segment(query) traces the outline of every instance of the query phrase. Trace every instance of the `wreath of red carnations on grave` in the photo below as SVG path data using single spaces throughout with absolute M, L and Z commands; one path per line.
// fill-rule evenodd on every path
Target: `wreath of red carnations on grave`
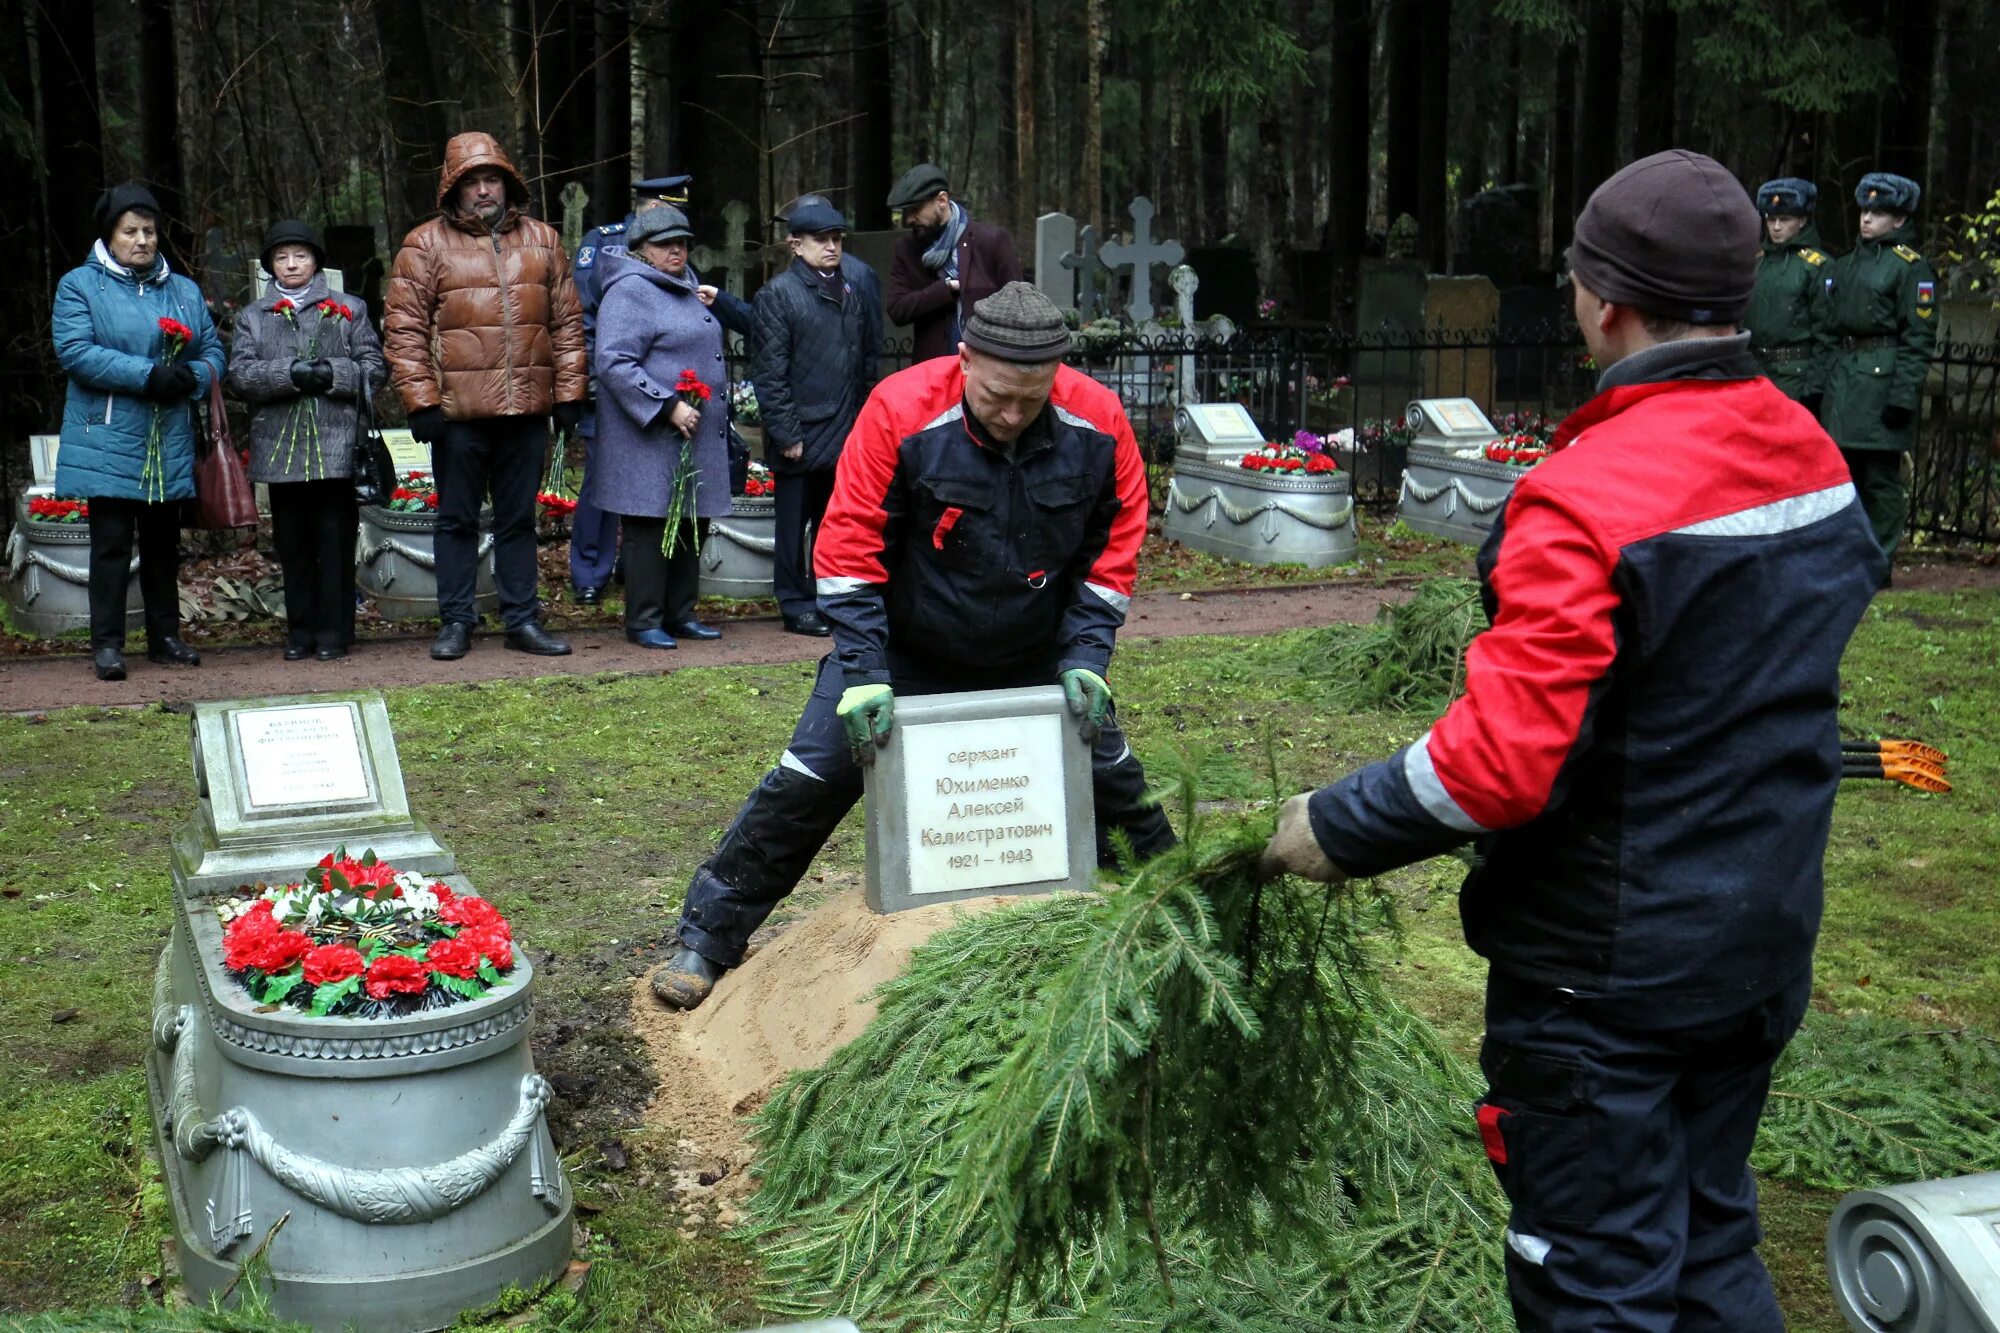
M 482 897 L 460 894 L 425 874 L 397 870 L 368 852 L 353 860 L 342 847 L 324 858 L 293 884 L 246 886 L 218 905 L 224 966 L 260 1004 L 302 1011 L 309 1015 L 389 1016 L 476 1000 L 507 981 L 514 962 L 511 928 L 505 917 Z
M 773 495 L 775 491 L 775 479 L 767 466 L 754 460 L 749 463 L 743 493 L 746 498 L 759 498 Z
M 1242 456 L 1238 463 L 1240 467 L 1247 470 L 1271 473 L 1296 473 L 1312 475 L 1332 474 L 1339 470 L 1336 460 L 1326 453 L 1316 450 L 1309 451 L 1295 445 L 1283 445 L 1274 442 Z
M 1532 467 L 1550 456 L 1551 451 L 1537 434 L 1523 431 L 1507 435 L 1486 445 L 1481 452 L 1485 460 L 1523 468 Z
M 88 501 L 38 496 L 28 499 L 28 513 L 31 520 L 48 523 L 79 524 L 87 520 L 89 512 Z
M 422 473 L 412 472 L 400 477 L 385 508 L 396 512 L 435 512 L 438 508 L 438 498 L 434 479 Z

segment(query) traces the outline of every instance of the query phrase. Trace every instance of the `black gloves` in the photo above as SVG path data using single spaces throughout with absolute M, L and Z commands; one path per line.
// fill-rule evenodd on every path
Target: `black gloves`
M 557 428 L 564 431 L 573 431 L 580 422 L 583 406 L 581 401 L 557 402 L 553 409 L 553 416 Z
M 159 401 L 170 401 L 191 397 L 199 381 L 192 366 L 156 364 L 149 369 L 143 391 L 144 396 Z
M 334 384 L 334 377 L 330 362 L 322 359 L 313 361 L 295 360 L 291 363 L 290 376 L 292 383 L 303 394 L 324 394 L 330 392 Z
M 441 407 L 426 407 L 407 413 L 407 423 L 414 440 L 430 445 L 441 443 L 444 431 L 445 417 Z
M 1899 431 L 1910 425 L 1914 416 L 1910 409 L 1892 404 L 1884 407 L 1881 414 L 1881 422 L 1886 429 Z
M 1823 402 L 1823 393 L 1813 393 L 1804 396 L 1800 399 L 1801 405 L 1816 418 L 1820 415 Z

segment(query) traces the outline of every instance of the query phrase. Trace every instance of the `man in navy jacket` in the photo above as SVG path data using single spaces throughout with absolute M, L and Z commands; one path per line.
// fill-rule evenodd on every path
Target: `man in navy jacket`
M 1460 892 L 1467 941 L 1490 961 L 1478 1128 L 1512 1207 L 1504 1242 L 1510 1293 L 1521 1330 L 1776 1333 L 1784 1326 L 1755 1247 L 1760 1235 L 1748 1155 L 1775 1061 L 1806 1008 L 1823 891 L 1822 862 L 1839 774 L 1839 659 L 1885 569 L 1840 453 L 1810 414 L 1761 375 L 1737 324 L 1751 296 L 1758 253 L 1759 216 L 1739 183 L 1708 157 L 1675 150 L 1631 164 L 1595 192 L 1578 221 L 1571 256 L 1577 321 L 1603 372 L 1598 393 L 1559 428 L 1553 457 L 1521 478 L 1478 560 L 1490 626 L 1467 651 L 1466 694 L 1406 750 L 1284 805 L 1265 868 L 1329 881 L 1378 874 L 1476 838 L 1482 858 Z

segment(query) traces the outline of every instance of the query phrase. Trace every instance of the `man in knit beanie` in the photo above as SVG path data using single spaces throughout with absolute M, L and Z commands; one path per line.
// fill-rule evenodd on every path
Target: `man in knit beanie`
M 1061 684 L 1075 724 L 1091 744 L 1098 861 L 1114 865 L 1112 833 L 1121 831 L 1140 860 L 1173 845 L 1175 838 L 1118 723 L 1107 676 L 1116 636 L 1132 594 L 1148 506 L 1144 467 L 1123 408 L 1111 390 L 1061 363 L 1071 343 L 1059 311 L 1034 286 L 1016 280 L 974 305 L 956 355 L 921 362 L 876 386 L 846 441 L 815 553 L 819 605 L 834 642 L 783 758 L 766 775 L 690 884 L 673 955 L 652 977 L 653 992 L 670 1007 L 693 1008 L 740 959 L 751 934 L 793 888 L 862 791 L 862 769 L 894 733 L 896 696 Z
M 1838 777 L 1839 660 L 1885 568 L 1844 461 L 1811 414 L 1761 374 L 1736 324 L 1751 295 L 1758 255 L 1759 215 L 1740 185 L 1709 157 L 1673 150 L 1630 165 L 1597 189 L 1577 223 L 1571 261 L 1576 319 L 1602 371 L 1598 394 L 1560 425 L 1550 458 L 1519 479 L 1478 560 L 1492 621 L 1468 651 L 1464 692 L 1429 732 L 1397 754 L 1284 804 L 1263 868 L 1339 885 L 1476 842 L 1480 854 L 1459 895 L 1467 942 L 1489 961 L 1477 1129 L 1512 1209 L 1503 1241 L 1510 1298 L 1522 1333 L 1779 1333 L 1785 1327 L 1760 1260 L 1756 1190 L 1747 1161 L 1774 1065 L 1809 999 L 1828 830 Z

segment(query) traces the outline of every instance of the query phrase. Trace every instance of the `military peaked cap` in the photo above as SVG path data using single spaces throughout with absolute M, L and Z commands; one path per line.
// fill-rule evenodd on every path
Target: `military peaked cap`
M 691 175 L 681 174 L 633 181 L 634 194 L 659 199 L 676 206 L 685 206 L 689 200 L 689 187 L 693 179 Z

